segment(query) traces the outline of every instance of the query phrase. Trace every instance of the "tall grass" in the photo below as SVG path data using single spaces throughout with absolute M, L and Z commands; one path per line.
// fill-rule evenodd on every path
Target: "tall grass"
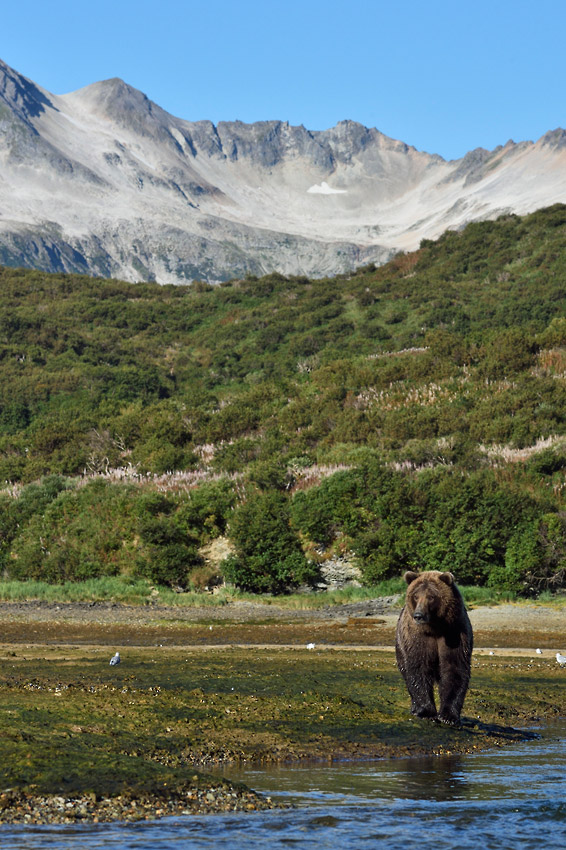
M 146 604 L 151 601 L 159 604 L 179 606 L 221 606 L 233 602 L 261 603 L 291 609 L 318 609 L 326 606 L 353 603 L 378 597 L 395 595 L 403 592 L 404 584 L 400 579 L 389 580 L 374 587 L 352 587 L 320 593 L 299 593 L 276 596 L 245 593 L 231 587 L 222 588 L 217 593 L 196 592 L 176 593 L 169 588 L 153 586 L 148 580 L 122 577 L 102 577 L 78 582 L 67 582 L 57 585 L 35 580 L 21 581 L 0 581 L 0 600 L 16 602 L 29 601 L 60 602 L 78 602 L 111 601 L 132 604 Z
M 0 581 L 0 601 L 21 601 L 32 600 L 52 602 L 82 602 L 110 600 L 128 602 L 143 602 L 151 595 L 151 587 L 149 581 L 142 579 L 128 579 L 117 577 L 103 577 L 79 582 L 68 581 L 62 584 L 49 584 L 45 582 L 36 580 L 16 581 Z
M 330 606 L 338 606 L 385 597 L 397 596 L 399 605 L 403 605 L 406 586 L 401 578 L 390 579 L 373 586 L 361 587 L 350 587 L 318 593 L 294 593 L 287 595 L 260 595 L 242 592 L 232 587 L 225 587 L 213 593 L 195 591 L 183 593 L 178 593 L 166 587 L 156 587 L 148 579 L 120 577 L 102 577 L 78 582 L 67 582 L 57 585 L 35 580 L 21 581 L 0 581 L 0 601 L 9 602 L 39 601 L 56 603 L 75 602 L 113 602 L 142 605 L 153 603 L 171 606 L 206 607 L 224 606 L 232 602 L 244 602 L 274 606 L 292 610 L 315 610 Z M 525 601 L 513 592 L 484 587 L 460 586 L 466 605 L 473 607 Z M 536 601 L 540 603 L 566 605 L 566 595 L 544 592 Z
M 489 587 L 463 586 L 458 585 L 466 605 L 475 607 L 483 605 L 492 605 L 513 602 L 517 601 L 517 595 L 515 592 L 506 590 L 499 590 Z

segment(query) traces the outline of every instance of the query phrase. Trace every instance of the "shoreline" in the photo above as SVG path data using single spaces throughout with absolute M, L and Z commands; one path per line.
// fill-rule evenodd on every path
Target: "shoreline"
M 304 650 L 309 647 L 301 644 L 267 643 L 237 643 L 197 644 L 167 644 L 158 646 L 170 650 L 177 650 L 189 649 L 193 652 L 204 652 L 228 650 L 234 649 L 266 651 L 284 650 L 291 652 Z M 557 652 L 561 651 L 558 646 L 536 650 L 531 648 L 496 646 L 474 647 L 473 657 L 489 656 L 540 659 L 554 660 Z M 315 644 L 308 651 L 313 652 L 366 652 L 395 653 L 394 645 L 335 644 Z M 48 644 L 41 642 L 0 642 L 0 659 L 10 657 L 18 649 L 25 649 L 29 652 L 43 651 Z M 49 645 L 64 651 L 74 650 L 80 648 L 85 650 L 100 651 L 101 644 L 60 643 Z M 133 650 L 145 648 L 148 644 L 131 644 L 127 647 Z
M 280 805 L 248 789 L 206 773 L 228 763 L 253 764 L 322 762 L 476 752 L 526 739 L 524 728 L 566 715 L 565 671 L 555 662 L 554 652 L 566 648 L 566 615 L 556 610 L 548 623 L 544 606 L 501 606 L 470 611 L 481 641 L 474 651 L 472 679 L 460 728 L 413 719 L 408 713 L 408 697 L 394 662 L 392 637 L 399 609 L 362 611 L 301 612 L 299 618 L 280 608 L 268 621 L 253 619 L 247 605 L 239 623 L 233 615 L 219 620 L 207 609 L 208 623 L 188 618 L 180 623 L 175 609 L 160 610 L 158 620 L 131 621 L 135 606 L 48 605 L 0 603 L 0 705 L 7 722 L 0 750 L 4 765 L 0 788 L 0 823 L 72 823 L 154 819 L 170 815 L 267 809 Z M 516 636 L 519 613 L 525 645 L 502 646 L 505 635 Z M 116 668 L 109 667 L 108 658 L 118 648 L 124 661 Z M 115 644 L 115 638 L 129 636 L 130 644 Z M 540 654 L 534 651 L 543 639 L 547 642 Z M 99 622 L 101 610 L 113 621 Z M 31 608 L 40 619 L 28 619 Z

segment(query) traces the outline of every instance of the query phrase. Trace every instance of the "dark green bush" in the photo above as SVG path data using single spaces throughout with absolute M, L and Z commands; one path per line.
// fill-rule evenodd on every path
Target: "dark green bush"
M 526 596 L 535 595 L 546 590 L 563 590 L 566 586 L 566 513 L 544 514 L 517 528 L 511 538 L 507 548 L 504 565 L 497 565 L 490 573 L 488 582 L 491 586 L 516 591 Z
M 204 560 L 199 556 L 197 547 L 164 527 L 159 536 L 159 542 L 153 545 L 149 543 L 136 558 L 135 569 L 136 574 L 148 578 L 156 584 L 185 589 L 189 587 L 191 570 L 201 566 Z
M 551 476 L 554 473 L 566 468 L 566 455 L 562 452 L 549 448 L 541 451 L 533 455 L 526 464 L 527 469 L 534 474 Z
M 225 479 L 211 482 L 206 482 L 189 492 L 179 505 L 177 519 L 179 526 L 187 535 L 197 538 L 204 543 L 226 533 L 228 521 L 232 515 L 237 499 L 235 484 Z
M 281 459 L 271 458 L 269 460 L 256 462 L 250 469 L 249 476 L 249 480 L 263 490 L 276 489 L 282 490 L 286 489 L 289 482 L 289 478 L 286 465 Z
M 448 570 L 456 574 L 460 582 L 484 585 L 494 570 L 504 566 L 508 547 L 517 527 L 533 520 L 542 509 L 527 492 L 513 486 L 499 483 L 493 470 L 462 472 L 444 466 L 415 474 L 394 472 L 372 461 L 346 473 L 338 473 L 309 491 L 297 493 L 293 500 L 294 523 L 308 539 L 327 547 L 338 538 L 355 553 L 366 582 L 370 583 L 394 576 L 408 568 Z
M 537 507 L 529 494 L 499 483 L 493 471 L 487 470 L 463 474 L 448 470 L 425 473 L 418 479 L 419 489 L 426 489 L 428 504 L 421 528 L 420 557 L 429 569 L 449 570 L 455 574 L 460 582 L 467 584 L 485 584 L 494 566 L 503 565 L 508 544 L 515 528 L 536 515 Z
M 132 562 L 132 530 L 134 522 L 126 488 L 112 487 L 99 479 L 82 488 L 62 491 L 40 512 L 34 514 L 23 531 L 14 540 L 5 566 L 9 578 L 36 579 L 54 583 L 131 572 Z
M 135 560 L 135 574 L 148 578 L 156 584 L 187 588 L 189 584 L 189 574 L 192 569 L 202 564 L 202 559 L 198 553 L 197 539 L 185 529 L 178 511 L 176 500 L 160 493 L 147 493 L 140 496 L 136 501 L 137 529 L 141 543 L 137 548 Z
M 401 575 L 408 569 L 422 569 L 422 563 L 418 557 L 418 529 L 414 527 L 401 525 L 395 526 L 386 522 L 382 522 L 375 528 L 356 535 L 351 542 L 351 548 L 361 569 L 364 583 L 369 585 L 376 584 L 385 579 Z
M 61 489 L 60 479 L 52 478 L 39 486 L 29 485 L 17 500 L 8 501 L 3 517 L 12 518 L 12 524 L 4 523 L 4 571 L 8 578 L 42 580 L 53 583 L 112 575 L 143 575 L 157 583 L 188 587 L 190 570 L 202 564 L 198 551 L 198 535 L 187 529 L 179 507 L 185 500 L 181 497 L 171 498 L 159 493 L 146 493 L 133 486 L 111 484 L 102 479 L 96 479 L 77 489 Z
M 481 367 L 481 373 L 492 380 L 497 380 L 512 376 L 527 370 L 534 364 L 534 355 L 539 348 L 532 337 L 526 332 L 519 328 L 512 328 L 493 335 L 492 339 L 487 343 L 485 358 Z
M 68 486 L 68 482 L 61 476 L 52 475 L 45 478 L 38 483 L 30 484 L 23 488 L 17 499 L 4 494 L 0 501 L 0 569 L 6 567 L 8 556 L 14 540 L 23 533 L 30 521 L 36 517 L 42 515 L 50 503 L 54 501 Z
M 297 585 L 312 581 L 316 578 L 317 572 L 316 566 L 306 559 L 297 536 L 291 527 L 288 498 L 278 491 L 253 494 L 237 508 L 230 523 L 229 533 L 236 550 L 235 555 L 223 561 L 223 571 L 226 579 L 245 591 L 258 592 L 282 593 Z
M 327 546 L 340 534 L 352 534 L 358 531 L 363 520 L 360 516 L 358 494 L 358 475 L 356 471 L 338 472 L 325 480 L 317 487 L 306 491 L 298 491 L 292 501 L 292 512 L 293 522 L 305 537 L 320 545 Z

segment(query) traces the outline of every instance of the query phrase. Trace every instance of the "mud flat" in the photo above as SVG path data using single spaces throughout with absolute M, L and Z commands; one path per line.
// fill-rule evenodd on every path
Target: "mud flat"
M 294 609 L 258 602 L 232 602 L 217 606 L 167 606 L 159 604 L 132 605 L 110 602 L 60 603 L 31 601 L 23 602 L 0 602 L 0 643 L 95 644 L 114 646 L 264 644 L 303 646 L 313 642 L 319 645 L 393 646 L 395 627 L 401 606 L 396 596 L 349 604 L 330 606 L 319 609 Z M 472 608 L 469 612 L 474 630 L 476 648 L 532 649 L 539 648 L 553 652 L 560 649 L 566 652 L 566 606 L 519 603 Z
M 566 637 L 562 612 L 508 605 L 471 615 L 484 646 L 474 655 L 471 686 L 465 703 L 463 727 L 453 728 L 411 718 L 408 698 L 391 650 L 396 610 L 341 610 L 333 616 L 312 612 L 297 617 L 285 611 L 265 619 L 233 616 L 217 618 L 209 608 L 206 620 L 179 617 L 176 609 L 131 614 L 130 606 L 88 606 L 77 614 L 71 607 L 35 605 L 33 617 L 31 603 L 17 610 L 0 607 L 0 711 L 4 722 L 0 745 L 0 822 L 69 822 L 95 820 L 138 820 L 182 812 L 249 810 L 273 806 L 272 802 L 248 789 L 208 775 L 211 767 L 228 763 L 286 763 L 471 752 L 509 745 L 529 734 L 521 730 L 566 715 L 566 673 L 552 655 Z M 123 657 L 120 665 L 111 668 L 108 661 L 117 648 Z M 514 642 L 505 647 L 506 628 Z

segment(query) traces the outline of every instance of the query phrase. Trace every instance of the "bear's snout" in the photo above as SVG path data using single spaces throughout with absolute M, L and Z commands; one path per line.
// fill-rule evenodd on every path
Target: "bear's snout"
M 429 616 L 426 612 L 421 609 L 417 608 L 413 613 L 413 619 L 419 624 L 425 624 L 429 622 Z

